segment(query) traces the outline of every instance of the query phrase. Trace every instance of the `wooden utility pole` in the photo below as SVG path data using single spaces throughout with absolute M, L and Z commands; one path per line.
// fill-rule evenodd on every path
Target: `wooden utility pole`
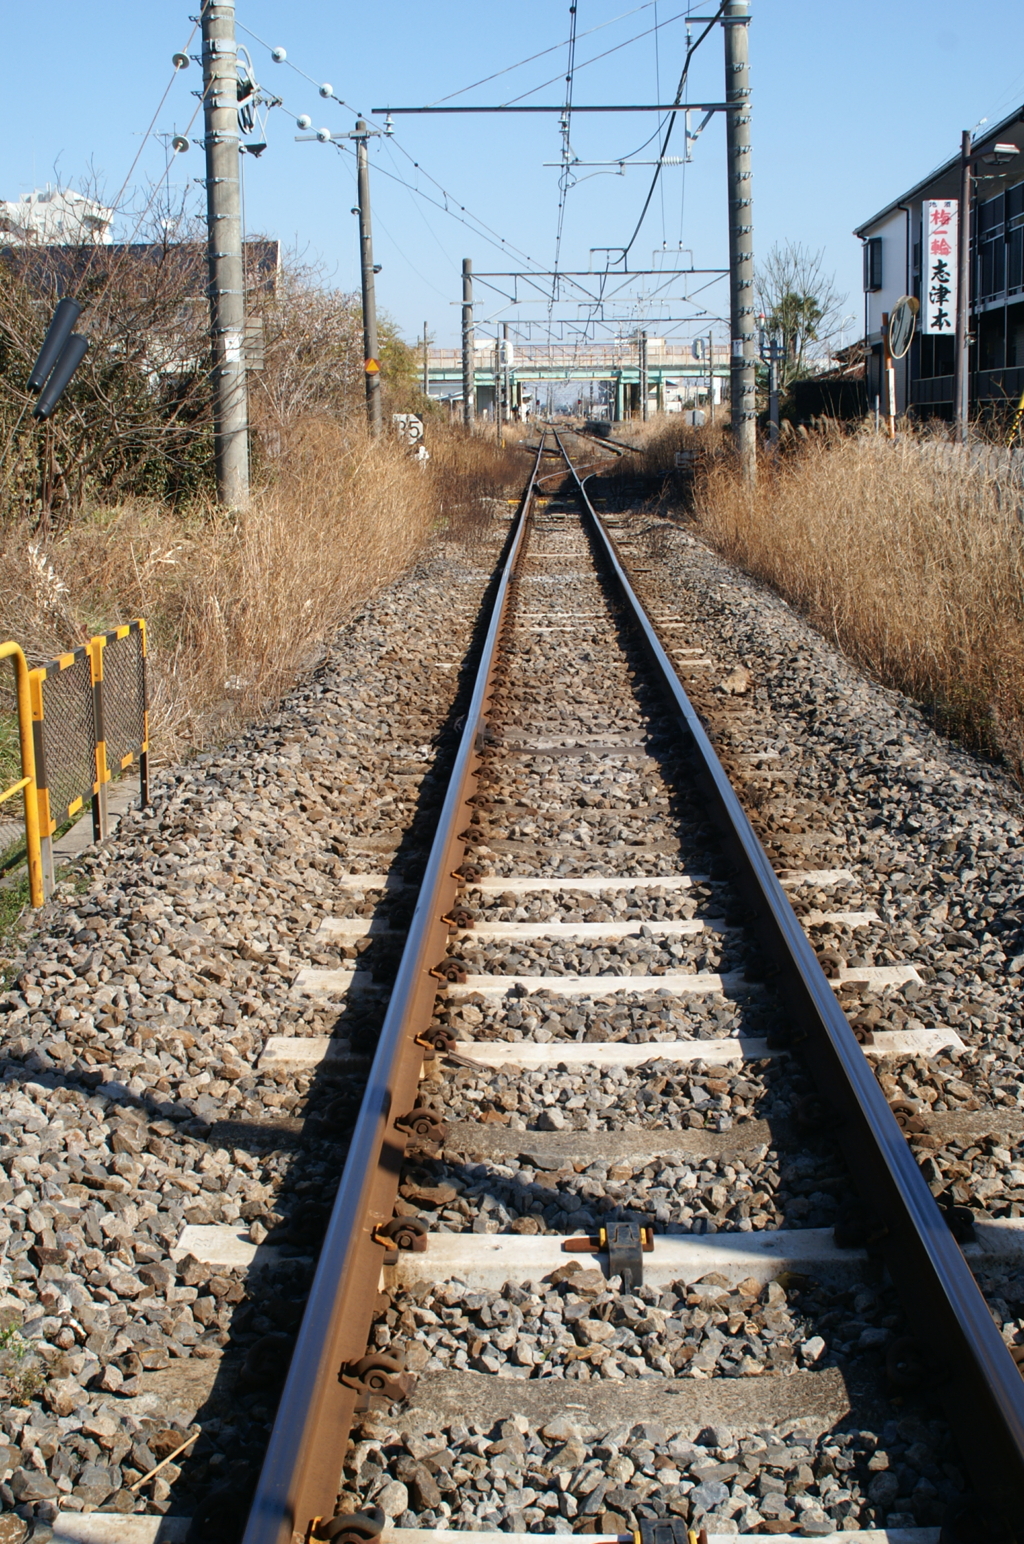
M 955 324 L 955 419 L 957 436 L 961 443 L 966 444 L 969 436 L 970 312 L 970 218 L 972 191 L 972 131 L 962 131 L 959 210 L 958 215 L 957 292 Z
M 733 435 L 744 479 L 752 483 L 756 477 L 756 369 L 757 345 L 755 324 L 750 111 L 749 56 L 748 48 L 749 0 L 729 0 L 722 21 L 725 34 L 725 84 L 728 169 L 731 349 L 731 418 Z
M 233 510 L 246 510 L 249 500 L 248 400 L 244 344 L 245 322 L 245 290 L 242 239 L 234 0 L 203 0 L 201 15 L 207 206 L 209 295 L 210 299 L 215 462 L 218 501 Z
M 375 299 L 375 275 L 377 271 L 373 261 L 368 154 L 368 139 L 378 132 L 369 130 L 364 120 L 358 119 L 355 132 L 348 136 L 356 142 L 358 205 L 360 225 L 361 289 L 363 321 L 365 383 L 367 419 L 370 435 L 379 437 L 382 430 L 382 416 L 377 322 Z

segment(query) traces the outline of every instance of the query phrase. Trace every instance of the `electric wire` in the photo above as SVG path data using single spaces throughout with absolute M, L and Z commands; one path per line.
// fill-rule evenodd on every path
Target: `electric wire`
M 659 30 L 685 18 L 686 12 L 679 12 L 674 16 L 630 37 L 599 54 L 590 58 L 574 66 L 577 72 L 653 34 Z M 556 76 L 507 101 L 503 106 L 511 106 L 562 80 L 564 76 Z
M 662 167 L 662 160 L 666 152 L 678 113 L 674 110 L 670 114 L 649 190 L 645 199 L 641 212 L 629 241 L 622 250 L 624 258 L 627 257 L 638 236 L 658 184 Z M 724 11 L 727 0 L 721 0 L 714 17 L 704 28 L 695 41 L 688 46 L 679 83 L 674 100 L 676 104 L 680 102 L 685 89 L 691 60 L 699 47 L 712 30 Z
M 127 261 L 133 243 L 169 176 L 173 161 L 168 161 L 163 174 L 152 186 L 150 196 L 136 220 L 127 242 L 121 244 L 121 252 L 107 271 L 106 279 L 98 295 L 88 302 L 90 313 L 95 314 L 110 294 L 114 281 Z M 183 133 L 186 138 L 204 104 L 206 93 L 205 89 Z M 88 273 L 94 253 L 90 253 L 89 261 L 78 284 L 80 289 Z
M 571 144 L 571 112 L 574 78 L 577 8 L 576 2 L 570 3 L 570 34 L 565 81 L 565 95 L 560 127 L 562 138 L 561 162 L 562 166 L 559 177 L 559 199 L 553 267 L 554 271 L 550 306 L 553 311 L 558 286 L 558 275 L 560 254 L 563 231 L 566 199 L 572 183 L 570 164 L 573 154 Z
M 154 127 L 167 99 L 175 80 L 181 72 L 176 65 L 170 77 L 147 129 L 143 136 L 135 156 L 111 207 L 113 212 L 117 212 L 132 175 L 153 132 Z M 194 23 L 184 47 L 180 52 L 186 55 L 197 30 Z M 79 284 L 83 283 L 89 272 L 94 255 L 95 247 L 89 258 Z
M 416 170 L 438 189 L 444 199 L 455 203 L 461 212 L 488 234 L 483 237 L 499 248 L 518 257 L 535 268 L 541 266 L 531 256 L 503 237 L 496 230 L 470 211 L 456 196 L 443 187 L 412 155 L 396 137 L 393 130 L 389 130 L 387 136 L 390 142 L 410 163 Z M 332 92 L 330 99 L 338 106 L 346 109 L 370 123 L 380 127 L 371 114 L 361 113 L 343 98 L 339 97 Z M 315 78 L 289 59 L 285 59 L 285 63 L 306 81 L 320 88 Z M 451 209 L 430 199 L 411 184 L 401 183 L 454 218 L 458 218 Z M 263 38 L 241 23 L 237 23 L 239 28 L 272 53 L 271 46 Z M 402 180 L 393 174 L 383 173 L 398 181 Z M 459 223 L 467 224 L 467 228 L 473 228 L 465 219 Z M 281 106 L 285 105 L 282 97 Z
M 392 172 L 390 172 L 378 162 L 375 169 L 377 173 L 397 183 L 428 203 L 462 224 L 480 239 L 502 251 L 517 251 L 496 234 L 494 236 L 486 234 L 469 221 L 477 219 L 461 205 L 462 213 L 470 217 L 465 219 L 451 208 L 439 202 L 421 189 Z M 339 151 L 353 155 L 351 148 L 333 139 L 329 142 Z
M 657 0 L 654 9 L 655 25 L 654 30 L 655 78 L 656 101 L 661 102 L 660 40 L 659 35 Z M 664 246 L 667 240 L 666 231 L 666 223 L 664 181 L 659 180 L 661 211 L 662 241 Z
M 518 62 L 479 80 L 468 86 L 426 105 L 437 106 L 453 99 L 529 64 L 568 45 L 570 39 L 566 39 Z M 578 34 L 579 38 L 587 37 L 616 23 L 649 8 L 656 3 L 656 0 L 646 0 L 644 3 L 605 22 L 596 25 Z

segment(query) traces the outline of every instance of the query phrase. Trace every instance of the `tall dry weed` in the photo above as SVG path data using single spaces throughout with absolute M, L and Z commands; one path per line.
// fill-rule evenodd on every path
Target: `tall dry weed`
M 659 414 L 645 421 L 637 419 L 613 429 L 613 438 L 619 442 L 633 447 L 632 452 L 620 458 L 614 465 L 610 465 L 605 475 L 620 478 L 663 478 L 674 470 L 674 458 L 677 451 L 691 451 L 701 460 L 722 450 L 728 428 L 727 415 L 718 409 L 714 425 L 707 420 L 702 428 L 694 428 L 686 423 L 682 414 Z
M 978 748 L 1001 753 L 1020 773 L 1024 755 L 1024 492 L 999 461 L 979 464 L 945 442 L 909 433 L 893 443 L 867 431 L 853 435 L 820 435 L 776 464 L 762 460 L 756 490 L 746 488 L 727 461 L 713 461 L 705 468 L 696 490 L 695 517 L 701 533 L 723 554 L 776 589 L 836 644 L 878 679 L 906 691 L 934 712 L 941 725 Z
M 244 517 L 228 517 L 210 508 L 136 502 L 85 510 L 48 542 L 41 541 L 31 521 L 13 520 L 0 529 L 0 629 L 20 642 L 34 663 L 80 644 L 92 633 L 142 615 L 147 619 L 151 651 L 151 708 L 155 749 L 163 760 L 215 742 L 258 714 L 319 658 L 342 622 L 410 564 L 433 531 L 466 534 L 488 525 L 495 504 L 520 482 L 522 459 L 457 432 L 432 434 L 433 460 L 422 466 L 390 438 L 374 443 L 361 432 L 327 418 L 305 420 L 287 435 L 270 480 Z

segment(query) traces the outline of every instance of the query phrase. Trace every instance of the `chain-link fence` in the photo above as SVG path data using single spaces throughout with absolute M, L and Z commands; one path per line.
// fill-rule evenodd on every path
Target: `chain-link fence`
M 77 814 L 98 792 L 96 757 L 97 736 L 90 650 L 83 647 L 52 661 L 32 672 L 34 691 L 34 733 L 42 835 L 47 837 Z
M 118 776 L 146 754 L 148 749 L 145 636 L 144 623 L 134 622 L 128 626 L 93 638 L 90 647 L 100 662 L 99 710 L 102 716 L 98 737 L 104 746 L 104 759 L 108 776 Z
M 54 884 L 52 836 L 90 801 L 96 839 L 107 835 L 107 784 L 137 763 L 140 776 L 140 803 L 148 803 L 148 728 L 145 623 L 138 621 L 92 638 L 88 645 L 31 671 L 32 726 L 39 804 L 42 870 L 47 895 Z

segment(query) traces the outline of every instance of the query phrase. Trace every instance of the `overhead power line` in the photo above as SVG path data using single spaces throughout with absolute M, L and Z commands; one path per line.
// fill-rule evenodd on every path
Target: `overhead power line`
M 438 190 L 444 203 L 432 198 L 421 189 L 386 170 L 377 163 L 378 171 L 470 229 L 483 240 L 499 249 L 518 256 L 529 265 L 536 266 L 535 260 L 476 215 L 423 167 L 397 139 L 392 128 L 382 125 L 395 149 L 409 161 L 412 167 Z M 285 64 L 303 79 L 317 88 L 318 94 L 342 108 L 373 121 L 372 114 L 361 113 L 345 100 L 337 95 L 329 84 L 317 80 L 288 57 L 285 50 L 271 45 L 261 36 L 239 22 L 238 28 L 265 48 L 276 62 Z
M 691 61 L 698 48 L 710 33 L 725 10 L 727 0 L 721 0 L 713 18 L 709 21 L 695 41 L 688 47 L 676 94 L 674 106 L 666 128 L 659 155 L 650 186 L 634 230 L 623 250 L 625 256 L 629 253 L 638 236 L 658 185 L 662 167 L 662 159 L 666 154 L 687 81 Z
M 479 80 L 468 86 L 436 100 L 432 105 L 440 105 L 481 86 L 488 83 L 567 46 L 570 40 L 566 39 L 518 62 Z M 587 37 L 616 23 L 651 7 L 656 4 L 658 0 L 646 0 L 644 3 L 605 22 L 594 26 L 579 34 L 579 38 Z

